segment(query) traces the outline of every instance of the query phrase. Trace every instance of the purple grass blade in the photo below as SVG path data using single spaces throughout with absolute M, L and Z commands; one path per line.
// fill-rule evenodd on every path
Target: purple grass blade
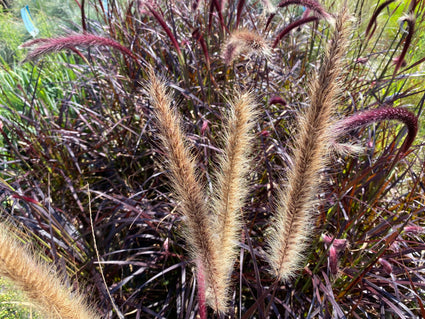
M 236 30 L 238 27 L 240 22 L 240 18 L 244 7 L 245 5 L 245 0 L 239 0 L 237 7 L 237 13 L 236 26 Z
M 157 20 L 164 30 L 170 39 L 177 52 L 179 56 L 179 57 L 183 57 L 180 47 L 177 41 L 169 27 L 167 25 L 163 18 L 149 5 L 146 5 L 149 10 Z
M 270 25 L 270 24 L 272 20 L 276 14 L 274 12 L 272 15 L 271 13 L 266 23 L 266 25 L 264 29 L 265 30 L 267 30 L 269 25 Z
M 217 11 L 217 13 L 219 18 L 220 26 L 228 32 L 230 31 L 228 29 L 224 22 L 224 18 L 223 17 L 220 2 L 219 4 L 218 0 L 211 0 L 210 8 L 209 13 L 209 30 L 211 33 L 213 15 L 214 11 L 214 7 Z
M 376 22 L 377 18 L 381 11 L 391 3 L 395 1 L 396 0 L 388 0 L 386 1 L 377 7 L 372 16 L 367 27 L 366 26 L 365 36 L 370 38 L 373 34 L 376 28 Z M 372 28 L 373 26 L 373 30 Z
M 202 34 L 199 29 L 200 28 L 196 28 L 192 33 L 193 38 L 198 41 L 204 54 L 207 64 L 208 69 L 210 69 L 210 59 L 206 43 L 204 38 Z
M 272 48 L 275 48 L 278 44 L 281 39 L 292 30 L 302 25 L 311 22 L 320 20 L 318 19 L 320 18 L 313 16 L 311 16 L 306 18 L 297 20 L 293 22 L 286 27 L 279 33 L 274 42 Z

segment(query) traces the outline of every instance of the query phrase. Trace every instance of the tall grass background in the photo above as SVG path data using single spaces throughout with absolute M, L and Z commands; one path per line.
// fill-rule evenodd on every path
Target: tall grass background
M 384 116 L 338 135 L 328 148 L 328 164 L 320 170 L 320 189 L 315 196 L 309 239 L 298 267 L 289 281 L 279 282 L 271 272 L 267 254 L 277 196 L 293 164 L 293 144 L 297 137 L 299 116 L 307 110 L 311 102 L 310 91 L 313 74 L 319 70 L 326 46 L 335 28 L 334 17 L 343 5 L 341 1 L 283 1 L 241 1 L 109 1 L 106 9 L 102 1 L 68 1 L 65 13 L 49 12 L 57 7 L 37 2 L 30 7 L 40 27 L 43 16 L 61 26 L 49 34 L 47 24 L 29 50 L 16 48 L 31 38 L 19 23 L 19 0 L 1 14 L 2 31 L 0 80 L 1 152 L 1 218 L 72 286 L 82 292 L 103 318 L 195 318 L 198 314 L 221 318 L 326 318 L 425 317 L 423 266 L 424 237 L 424 160 L 422 114 L 424 100 L 424 1 L 350 1 L 351 31 L 338 85 L 342 91 L 333 108 L 335 126 L 359 112 L 387 107 L 408 109 L 420 119 L 418 138 L 405 154 L 399 154 L 410 127 Z M 169 182 L 168 151 L 163 148 L 147 83 L 153 78 L 149 70 L 163 78 L 173 99 L 171 105 L 180 120 L 207 202 L 217 196 L 216 173 L 227 143 L 223 141 L 226 119 L 236 91 L 249 91 L 255 96 L 257 119 L 251 131 L 251 154 L 245 182 L 247 197 L 241 210 L 235 257 L 229 278 L 227 311 L 221 314 L 204 308 L 196 267 L 186 235 L 187 216 L 180 214 L 182 204 Z M 23 30 L 18 41 L 14 35 L 13 23 Z M 92 41 L 78 41 L 77 35 L 90 34 Z M 353 150 L 357 153 L 349 154 L 337 150 Z M 34 58 L 22 62 L 28 53 Z M 408 14 L 416 19 L 411 25 Z

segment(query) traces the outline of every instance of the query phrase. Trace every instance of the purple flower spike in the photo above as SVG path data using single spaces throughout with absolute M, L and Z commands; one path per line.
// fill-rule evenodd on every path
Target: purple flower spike
M 402 154 L 406 153 L 412 144 L 416 136 L 418 129 L 418 119 L 414 114 L 405 108 L 382 107 L 377 109 L 364 111 L 358 113 L 350 116 L 336 123 L 335 127 L 337 135 L 342 135 L 352 130 L 366 125 L 384 120 L 396 120 L 405 124 L 408 129 L 408 134 L 400 150 Z
M 396 0 L 388 0 L 379 5 L 374 12 L 372 16 L 366 29 L 366 37 L 371 37 L 376 29 L 377 19 L 377 18 L 381 11 L 391 3 L 395 1 Z
M 75 50 L 76 46 L 88 47 L 93 46 L 106 46 L 114 48 L 126 55 L 130 57 L 137 62 L 137 57 L 129 49 L 112 39 L 85 33 L 86 34 L 75 34 L 64 37 L 40 39 L 31 40 L 21 45 L 22 48 L 30 48 L 32 49 L 24 60 L 23 62 L 35 59 L 43 55 L 67 49 Z
M 425 229 L 423 227 L 419 226 L 405 226 L 403 230 L 405 233 L 420 234 L 424 233 Z
M 380 258 L 379 257 L 378 261 L 382 266 L 384 271 L 388 274 L 392 274 L 393 270 L 393 268 L 390 262 L 389 263 L 386 259 Z
M 288 104 L 286 102 L 282 97 L 278 96 L 274 96 L 269 99 L 269 105 L 277 104 L 286 105 Z
M 334 238 L 324 234 L 322 234 L 321 239 L 326 245 L 328 245 L 332 244 L 338 253 L 344 250 L 348 247 L 348 244 L 347 239 L 340 239 Z
M 329 267 L 333 275 L 337 275 L 338 273 L 338 254 L 336 248 L 332 245 L 330 248 L 328 253 L 329 257 Z

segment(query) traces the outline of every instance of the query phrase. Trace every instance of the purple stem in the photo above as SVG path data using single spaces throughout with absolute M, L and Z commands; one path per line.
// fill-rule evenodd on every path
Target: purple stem
M 297 20 L 293 22 L 287 26 L 279 33 L 274 42 L 272 48 L 275 48 L 281 39 L 292 30 L 306 23 L 319 20 L 319 18 L 315 16 L 311 16 L 306 18 Z

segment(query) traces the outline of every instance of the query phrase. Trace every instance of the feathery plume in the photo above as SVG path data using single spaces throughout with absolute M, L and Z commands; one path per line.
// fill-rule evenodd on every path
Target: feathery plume
M 218 273 L 221 277 L 216 280 L 220 283 L 218 287 L 219 300 L 222 301 L 221 309 L 225 309 L 227 299 L 227 292 L 230 282 L 230 277 L 235 259 L 236 249 L 242 227 L 241 223 L 242 215 L 242 209 L 248 189 L 246 183 L 246 176 L 249 170 L 249 156 L 251 152 L 251 148 L 253 135 L 251 131 L 254 125 L 256 103 L 253 97 L 249 92 L 242 94 L 237 94 L 237 98 L 231 103 L 227 118 L 225 125 L 226 129 L 224 136 L 225 144 L 224 151 L 221 155 L 218 162 L 218 172 L 216 175 L 215 193 L 211 202 L 211 210 L 214 214 L 215 222 L 213 228 L 217 237 L 219 251 L 218 262 Z
M 156 120 L 166 157 L 171 173 L 171 180 L 176 196 L 180 203 L 180 211 L 185 218 L 186 228 L 186 236 L 191 256 L 195 261 L 197 269 L 199 299 L 202 308 L 206 301 L 215 311 L 223 313 L 226 311 L 231 272 L 234 263 L 237 243 L 240 235 L 241 225 L 241 211 L 247 191 L 245 176 L 248 171 L 248 156 L 250 155 L 253 123 L 256 104 L 251 94 L 247 93 L 238 95 L 232 103 L 227 116 L 226 131 L 224 135 L 225 149 L 219 159 L 219 172 L 216 176 L 215 193 L 210 205 L 206 204 L 203 187 L 199 183 L 195 171 L 195 162 L 184 142 L 185 139 L 180 127 L 180 117 L 170 108 L 172 99 L 167 93 L 164 85 L 151 70 L 149 91 L 155 110 Z
M 334 32 L 327 46 L 327 51 L 317 76 L 313 79 L 310 90 L 311 104 L 298 121 L 299 131 L 295 139 L 293 149 L 293 164 L 288 174 L 286 185 L 280 191 L 278 195 L 278 204 L 277 211 L 271 224 L 271 234 L 268 240 L 268 257 L 273 275 L 282 281 L 289 279 L 299 267 L 306 249 L 308 239 L 312 232 L 313 222 L 312 216 L 320 183 L 320 171 L 325 167 L 328 148 L 330 141 L 330 126 L 332 119 L 333 109 L 340 92 L 339 78 L 343 68 L 343 58 L 348 45 L 349 28 L 347 24 L 349 16 L 345 7 L 337 18 Z
M 55 272 L 14 240 L 7 226 L 2 223 L 0 226 L 0 275 L 9 279 L 18 287 L 19 287 L 36 307 L 49 318 L 68 319 L 91 319 L 100 318 L 89 309 L 79 294 L 66 287 Z
M 33 48 L 26 57 L 23 62 L 33 60 L 43 55 L 54 52 L 58 52 L 65 49 L 75 50 L 76 46 L 90 47 L 91 46 L 108 46 L 116 49 L 132 58 L 134 61 L 138 61 L 136 57 L 130 50 L 114 40 L 90 34 L 77 34 L 64 37 L 35 39 L 28 41 L 20 46 L 22 48 Z
M 233 32 L 227 40 L 223 47 L 222 53 L 222 57 L 226 64 L 230 64 L 234 59 L 241 54 L 255 54 L 260 56 L 269 57 L 271 54 L 269 46 L 265 40 L 264 37 L 257 33 L 246 29 L 240 29 Z
M 184 218 L 185 226 L 185 236 L 191 257 L 198 263 L 202 263 L 202 274 L 198 278 L 204 278 L 207 302 L 214 309 L 221 310 L 220 306 L 222 302 L 218 300 L 217 294 L 218 278 L 221 276 L 217 274 L 217 257 L 219 250 L 213 239 L 213 231 L 211 227 L 211 220 L 201 184 L 198 179 L 195 168 L 195 160 L 184 142 L 186 139 L 181 128 L 180 117 L 171 108 L 173 98 L 167 91 L 164 84 L 150 69 L 150 81 L 148 90 L 154 109 L 158 129 L 164 151 L 166 155 L 164 159 L 167 163 L 170 170 L 170 178 L 175 195 L 180 204 L 180 211 Z

